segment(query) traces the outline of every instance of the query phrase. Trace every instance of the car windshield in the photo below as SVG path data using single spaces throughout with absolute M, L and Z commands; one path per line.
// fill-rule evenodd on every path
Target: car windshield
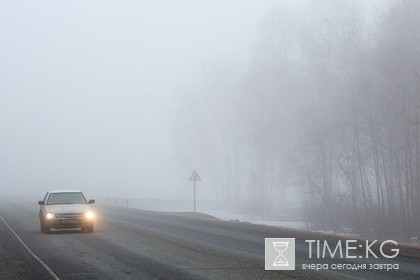
M 51 193 L 48 200 L 47 205 L 72 204 L 85 204 L 87 203 L 85 198 L 81 192 L 69 192 L 67 193 Z

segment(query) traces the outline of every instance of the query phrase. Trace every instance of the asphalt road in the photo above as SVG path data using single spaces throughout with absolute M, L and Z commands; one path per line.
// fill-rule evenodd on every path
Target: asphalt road
M 399 270 L 392 271 L 380 270 L 364 270 L 318 271 L 301 269 L 301 263 L 320 263 L 308 257 L 307 244 L 302 240 L 315 238 L 311 233 L 301 233 L 297 236 L 291 231 L 270 227 L 253 225 L 245 223 L 225 222 L 202 215 L 152 212 L 104 205 L 96 205 L 97 218 L 94 233 L 83 233 L 74 230 L 54 231 L 50 234 L 40 233 L 36 201 L 30 203 L 5 201 L 0 200 L 0 279 L 320 279 L 420 279 L 420 251 L 410 250 L 391 260 L 382 258 L 365 260 L 353 259 L 351 263 L 399 263 Z M 296 271 L 264 271 L 264 237 L 296 237 Z M 350 260 L 323 259 L 322 263 L 350 263 Z

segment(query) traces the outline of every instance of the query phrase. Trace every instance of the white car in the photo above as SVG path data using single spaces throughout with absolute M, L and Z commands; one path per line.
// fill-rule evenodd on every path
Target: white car
M 40 206 L 39 215 L 41 231 L 45 233 L 49 233 L 51 228 L 57 229 L 62 228 L 79 228 L 87 232 L 93 232 L 94 220 L 95 216 L 91 208 L 90 204 L 95 203 L 95 200 L 91 199 L 88 202 L 82 192 L 77 190 L 60 190 L 58 191 L 53 191 L 47 192 L 43 200 L 37 202 Z

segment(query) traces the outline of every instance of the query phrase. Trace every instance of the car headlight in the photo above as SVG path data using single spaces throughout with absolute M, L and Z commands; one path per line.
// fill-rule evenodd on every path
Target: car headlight
M 51 219 L 55 216 L 51 213 L 47 213 L 46 216 L 47 219 Z
M 88 211 L 90 212 L 85 213 L 85 217 L 88 219 L 93 219 L 94 217 L 94 213 L 92 211 Z

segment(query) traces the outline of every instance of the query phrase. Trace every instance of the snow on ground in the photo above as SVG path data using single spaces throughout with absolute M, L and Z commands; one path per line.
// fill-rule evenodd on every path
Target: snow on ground
M 207 209 L 204 213 L 214 216 L 222 220 L 234 220 L 242 222 L 249 222 L 255 224 L 286 227 L 291 228 L 304 228 L 305 224 L 299 221 L 292 221 L 288 220 L 280 221 L 264 219 L 263 218 L 250 215 L 240 214 L 225 210 L 211 209 Z
M 210 215 L 222 220 L 230 221 L 231 220 L 242 222 L 247 222 L 257 224 L 295 228 L 304 228 L 305 226 L 304 222 L 300 221 L 296 221 L 293 217 L 287 216 L 277 220 L 270 220 L 260 216 L 250 215 L 239 213 L 233 210 L 223 209 L 216 203 L 208 201 L 198 201 L 196 211 L 202 213 Z M 130 207 L 146 210 L 169 212 L 194 212 L 193 203 L 189 200 L 173 200 L 153 199 L 145 200 L 134 200 L 128 201 Z M 124 206 L 128 202 L 125 200 L 120 200 L 118 205 Z

